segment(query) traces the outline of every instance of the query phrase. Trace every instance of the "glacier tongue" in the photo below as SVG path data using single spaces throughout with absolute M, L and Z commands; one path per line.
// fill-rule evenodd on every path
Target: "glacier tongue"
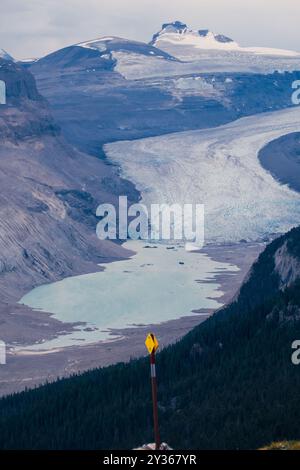
M 293 226 L 299 224 L 300 216 L 300 195 L 275 180 L 270 173 L 266 172 L 259 163 L 258 156 L 259 150 L 270 141 L 283 135 L 300 130 L 300 107 L 295 107 L 286 110 L 244 118 L 224 126 L 206 130 L 186 132 L 128 142 L 119 142 L 105 145 L 105 151 L 109 159 L 121 167 L 122 176 L 134 182 L 142 194 L 143 202 L 147 204 L 156 203 L 194 203 L 205 204 L 206 218 L 205 225 L 206 241 L 223 242 L 236 242 L 242 239 L 257 240 L 269 234 L 285 232 Z

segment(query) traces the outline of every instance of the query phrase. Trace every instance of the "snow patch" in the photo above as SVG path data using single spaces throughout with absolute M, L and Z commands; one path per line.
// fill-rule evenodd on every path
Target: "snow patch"
M 111 37 L 102 37 L 96 39 L 80 43 L 76 44 L 77 46 L 86 48 L 97 49 L 99 50 L 104 48 L 105 51 L 106 47 L 105 43 L 108 42 L 112 41 L 117 38 Z

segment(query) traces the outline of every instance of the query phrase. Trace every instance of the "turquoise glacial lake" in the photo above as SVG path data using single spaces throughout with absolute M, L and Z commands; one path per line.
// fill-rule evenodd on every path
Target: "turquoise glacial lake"
M 221 273 L 239 271 L 236 266 L 213 260 L 205 253 L 185 251 L 184 246 L 168 246 L 163 244 L 149 245 L 142 241 L 128 241 L 124 246 L 136 253 L 130 259 L 104 264 L 104 271 L 91 274 L 67 278 L 61 281 L 35 288 L 21 299 L 21 303 L 36 309 L 52 313 L 55 318 L 63 322 L 84 322 L 86 325 L 79 326 L 71 333 L 21 349 L 34 350 L 45 350 L 110 340 L 119 336 L 111 330 L 135 326 L 160 323 L 190 315 L 197 309 L 216 309 L 222 306 L 218 299 L 223 295 L 215 276 Z

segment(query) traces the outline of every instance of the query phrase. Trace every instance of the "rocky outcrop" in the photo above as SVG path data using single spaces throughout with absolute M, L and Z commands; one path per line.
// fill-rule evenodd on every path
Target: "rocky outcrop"
M 280 281 L 280 289 L 284 290 L 286 287 L 290 287 L 296 280 L 300 278 L 300 259 L 290 254 L 287 245 L 286 240 L 281 247 L 277 250 L 274 257 L 275 265 L 275 272 L 279 275 Z
M 59 128 L 55 124 L 49 112 L 46 100 L 38 93 L 35 81 L 31 73 L 21 66 L 6 60 L 0 59 L 0 80 L 5 82 L 6 90 L 6 99 L 7 105 L 0 105 L 0 138 L 2 144 L 8 141 L 17 145 L 20 140 L 30 138 L 36 138 L 47 135 L 59 136 Z

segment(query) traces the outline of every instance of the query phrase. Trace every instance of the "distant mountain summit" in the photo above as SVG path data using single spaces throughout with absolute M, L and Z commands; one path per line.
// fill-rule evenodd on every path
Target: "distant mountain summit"
M 238 46 L 232 39 L 224 35 L 220 34 L 216 34 L 207 29 L 193 30 L 188 28 L 188 26 L 180 21 L 175 21 L 170 23 L 166 23 L 162 25 L 162 29 L 154 35 L 152 41 L 149 43 L 157 47 L 157 44 L 160 40 L 169 42 L 176 41 L 182 41 L 187 42 L 190 44 L 201 45 L 205 48 L 219 48 L 223 45 Z
M 79 69 L 88 68 L 91 70 L 100 70 L 113 71 L 117 66 L 120 58 L 124 59 L 131 62 L 133 58 L 143 60 L 154 58 L 163 59 L 169 61 L 176 61 L 176 59 L 166 52 L 158 49 L 151 45 L 140 42 L 112 36 L 107 36 L 75 44 L 56 51 L 36 61 L 38 67 L 43 67 L 51 65 L 52 67 L 75 68 Z
M 186 24 L 180 21 L 175 21 L 170 23 L 164 23 L 161 30 L 153 36 L 151 44 L 157 47 L 157 43 L 161 41 L 172 42 L 176 41 L 188 43 L 189 45 L 193 45 L 205 48 L 213 48 L 217 49 L 222 48 L 227 48 L 238 47 L 238 44 L 228 37 L 224 35 L 214 33 L 208 29 L 191 30 Z
M 202 52 L 206 50 L 224 52 L 238 52 L 259 55 L 263 55 L 283 57 L 292 57 L 299 56 L 300 54 L 294 51 L 260 47 L 242 47 L 235 41 L 226 35 L 214 33 L 208 29 L 203 29 L 195 30 L 191 29 L 184 23 L 180 21 L 176 21 L 169 23 L 164 23 L 161 30 L 153 36 L 150 44 L 169 53 L 180 59 L 197 59 Z
M 77 46 L 98 51 L 102 56 L 110 56 L 111 54 L 121 52 L 138 54 L 146 56 L 156 56 L 162 58 L 175 60 L 165 52 L 159 50 L 151 45 L 141 42 L 126 39 L 118 37 L 110 36 L 112 37 L 104 37 L 76 44 Z
M 180 33 L 185 33 L 188 29 L 187 25 L 186 24 L 181 22 L 182 21 L 177 21 L 170 23 L 166 23 L 162 25 L 162 31 L 166 31 Z

